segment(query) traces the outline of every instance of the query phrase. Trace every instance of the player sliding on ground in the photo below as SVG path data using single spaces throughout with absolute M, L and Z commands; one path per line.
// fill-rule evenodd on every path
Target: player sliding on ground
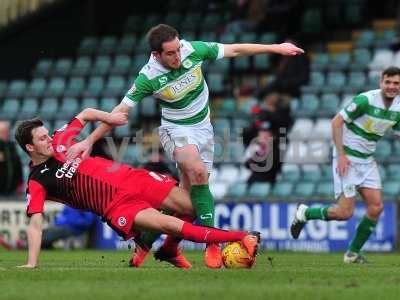
M 400 69 L 396 67 L 390 67 L 383 71 L 380 82 L 380 89 L 368 91 L 355 97 L 352 102 L 337 114 L 332 121 L 332 127 L 333 139 L 335 144 L 333 164 L 335 198 L 339 200 L 336 206 L 308 207 L 303 204 L 299 204 L 291 229 L 292 236 L 297 240 L 302 229 L 308 220 L 346 220 L 352 217 L 355 205 L 357 190 L 367 206 L 367 212 L 357 227 L 356 234 L 350 244 L 348 250 L 344 256 L 344 263 L 365 263 L 365 257 L 360 254 L 360 250 L 368 239 L 376 225 L 383 208 L 381 192 L 381 181 L 377 164 L 373 157 L 377 142 L 391 127 L 396 135 L 400 135 Z
M 68 161 L 65 155 L 69 147 L 75 143 L 75 138 L 81 131 L 87 121 L 101 121 L 113 126 L 127 124 L 127 113 L 108 113 L 93 109 L 85 109 L 68 124 L 56 131 L 52 138 L 40 119 L 24 120 L 16 130 L 15 136 L 20 146 L 31 158 L 29 179 L 27 189 L 27 215 L 31 218 L 27 232 L 29 252 L 27 264 L 21 267 L 32 268 L 37 267 L 41 244 L 44 201 L 47 199 L 63 203 L 75 208 L 91 211 L 102 217 L 122 238 L 127 239 L 139 236 L 142 229 L 166 233 L 173 236 L 200 243 L 218 243 L 240 240 L 251 256 L 256 254 L 259 234 L 240 231 L 225 231 L 210 227 L 195 226 L 190 223 L 193 219 L 193 211 L 190 198 L 186 191 L 177 187 L 175 181 L 169 177 L 142 169 L 134 169 L 127 165 L 119 164 L 113 161 L 97 157 L 90 157 L 84 160 L 79 157 Z M 156 258 L 167 261 L 180 268 L 191 268 L 190 264 L 181 254 L 176 239 L 168 239 L 156 253 Z M 182 217 L 182 219 L 160 213 L 159 209 L 171 211 Z

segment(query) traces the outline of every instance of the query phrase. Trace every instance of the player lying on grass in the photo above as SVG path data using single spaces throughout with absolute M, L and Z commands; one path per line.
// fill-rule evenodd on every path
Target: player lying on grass
M 255 255 L 259 238 L 258 233 L 251 234 L 241 231 L 225 231 L 210 227 L 195 226 L 190 223 L 194 217 L 190 198 L 186 191 L 177 187 L 175 182 L 172 178 L 142 169 L 134 169 L 127 165 L 97 157 L 90 157 L 84 160 L 79 157 L 68 161 L 65 155 L 68 148 L 75 143 L 75 138 L 81 131 L 87 121 L 101 121 L 114 126 L 127 124 L 127 113 L 108 113 L 93 109 L 85 109 L 68 124 L 54 132 L 52 138 L 40 119 L 22 121 L 16 130 L 15 136 L 20 146 L 31 157 L 29 178 L 27 186 L 27 215 L 31 218 L 27 232 L 29 253 L 27 264 L 20 267 L 32 268 L 37 267 L 41 244 L 44 201 L 47 199 L 66 204 L 72 207 L 91 211 L 102 217 L 122 238 L 127 239 L 140 235 L 141 230 L 159 231 L 173 236 L 200 243 L 217 243 L 233 241 L 241 241 L 251 255 Z M 180 253 L 177 240 L 170 237 L 156 253 L 156 258 L 167 261 L 179 267 L 190 268 L 190 264 Z M 170 211 L 182 217 L 182 219 L 160 213 L 159 209 Z
M 355 235 L 349 246 L 348 250 L 344 256 L 344 263 L 366 263 L 365 257 L 360 254 L 360 250 L 369 238 L 376 225 L 383 210 L 383 205 L 381 192 L 382 186 L 377 164 L 373 156 L 377 143 L 390 128 L 396 135 L 400 135 L 400 69 L 396 67 L 389 67 L 382 72 L 380 83 L 380 89 L 368 91 L 357 96 L 332 119 L 332 132 L 335 145 L 333 164 L 335 198 L 339 201 L 336 206 L 314 207 L 308 207 L 303 204 L 298 206 L 291 228 L 292 235 L 296 240 L 307 221 L 317 219 L 326 221 L 335 220 L 346 220 L 352 217 L 356 200 L 357 190 L 366 205 L 366 214 L 358 225 Z

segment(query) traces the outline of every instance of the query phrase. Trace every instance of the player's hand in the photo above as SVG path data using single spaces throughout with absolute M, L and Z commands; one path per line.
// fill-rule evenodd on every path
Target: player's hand
M 299 48 L 293 44 L 291 43 L 289 43 L 285 42 L 287 43 L 282 43 L 277 45 L 277 53 L 282 55 L 293 56 L 303 54 L 306 52 L 303 49 Z
M 341 155 L 339 155 L 338 159 L 337 166 L 336 170 L 340 177 L 342 177 L 346 175 L 348 171 L 349 165 L 350 167 L 350 162 L 348 158 L 343 154 Z
M 36 265 L 30 264 L 26 264 L 24 265 L 18 266 L 15 268 L 24 269 L 32 269 L 37 267 Z
M 68 148 L 67 153 L 66 155 L 68 160 L 70 160 L 74 159 L 78 157 L 81 157 L 83 160 L 89 157 L 90 154 L 92 149 L 92 144 L 85 139 L 85 140 L 75 144 Z
M 115 113 L 111 113 L 107 123 L 110 125 L 115 126 L 119 126 L 126 125 L 128 122 L 128 113 L 120 112 L 113 112 Z

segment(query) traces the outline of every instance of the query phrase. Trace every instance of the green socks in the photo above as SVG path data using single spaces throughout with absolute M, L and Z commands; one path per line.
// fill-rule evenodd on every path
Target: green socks
M 349 250 L 352 252 L 359 253 L 362 247 L 368 239 L 376 226 L 377 222 L 370 219 L 366 216 L 365 215 L 357 227 L 356 234 L 350 243 Z
M 203 185 L 191 185 L 190 195 L 193 207 L 195 211 L 199 224 L 203 226 L 214 227 L 214 199 L 209 189 L 209 184 Z
M 366 216 L 364 216 L 359 224 L 357 228 L 356 233 L 349 246 L 349 251 L 359 253 L 361 249 L 370 236 L 372 232 L 376 226 L 377 222 L 370 219 Z M 305 212 L 305 216 L 306 220 L 328 220 L 328 206 L 324 207 L 313 207 L 307 208 Z
M 329 206 L 324 206 L 326 207 L 311 207 L 306 209 L 305 214 L 306 220 L 328 220 L 328 210 Z

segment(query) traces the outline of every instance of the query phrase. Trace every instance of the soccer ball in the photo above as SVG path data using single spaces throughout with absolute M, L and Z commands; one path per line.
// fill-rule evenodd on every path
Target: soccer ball
M 241 243 L 237 242 L 232 242 L 227 245 L 222 251 L 222 256 L 223 262 L 226 268 L 250 268 L 254 265 L 256 258 L 249 255 L 246 250 L 242 245 Z

